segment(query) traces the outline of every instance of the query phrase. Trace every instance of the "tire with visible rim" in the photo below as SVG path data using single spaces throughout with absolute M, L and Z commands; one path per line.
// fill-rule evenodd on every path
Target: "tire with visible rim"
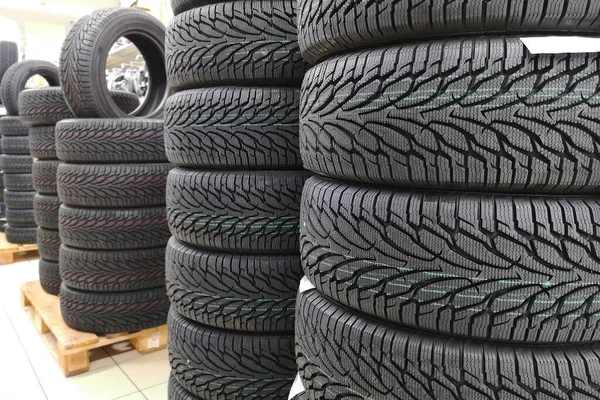
M 160 287 L 164 287 L 165 283 L 164 269 L 165 251 L 164 246 L 152 248 L 125 250 L 92 250 L 78 249 L 63 245 L 60 251 L 61 276 L 67 286 L 76 289 L 95 292 L 113 292 L 132 291 Z
M 173 167 L 168 163 L 120 164 L 78 164 L 62 163 L 55 174 L 58 184 L 58 192 L 62 202 L 73 206 L 110 208 L 111 207 L 140 207 L 161 205 L 165 203 L 165 189 L 168 172 Z
M 268 85 L 294 87 L 299 86 L 308 67 L 300 55 L 296 32 L 296 2 L 289 0 L 262 1 L 240 0 L 209 5 L 190 10 L 174 17 L 167 31 L 166 48 L 167 75 L 170 87 L 176 91 L 208 86 L 251 85 L 260 86 Z
M 255 334 L 212 328 L 188 320 L 171 309 L 168 320 L 169 334 L 169 355 L 172 373 L 179 383 L 188 391 L 199 398 L 210 399 L 278 400 L 287 397 L 297 371 L 294 359 L 294 343 L 293 334 Z
M 162 120 L 136 119 L 73 119 L 60 121 L 56 126 L 56 149 L 58 158 L 66 162 L 81 163 L 85 164 L 104 163 L 167 162 L 164 146 L 164 125 Z
M 299 155 L 298 140 L 298 112 L 300 93 L 298 89 L 279 88 L 239 87 L 227 87 L 192 90 L 176 93 L 168 99 L 166 109 L 164 146 L 169 160 L 176 165 L 182 167 L 218 169 L 238 168 L 245 169 L 301 169 L 302 163 Z
M 38 226 L 44 228 L 58 230 L 58 212 L 61 204 L 57 195 L 48 195 L 36 193 L 33 199 L 33 207 L 35 214 L 35 219 Z
M 580 343 L 600 340 L 600 332 L 595 328 L 600 322 L 600 290 L 596 282 L 600 279 L 597 250 L 600 246 L 600 203 L 596 197 L 571 197 L 471 194 L 452 192 L 433 192 L 354 185 L 315 177 L 308 180 L 304 188 L 300 227 L 301 257 L 305 273 L 318 290 L 334 300 L 359 312 L 412 328 L 450 336 L 515 343 Z
M 165 29 L 161 22 L 146 12 L 131 8 L 107 8 L 96 11 L 80 20 L 68 34 L 62 46 L 60 58 L 60 78 L 67 102 L 77 118 L 127 118 L 129 113 L 122 110 L 111 100 L 107 86 L 104 67 L 110 48 L 115 41 L 123 36 L 132 42 L 141 53 L 148 67 L 149 80 L 151 84 L 146 99 L 135 111 L 133 116 L 147 118 L 161 118 L 165 101 L 169 94 L 166 78 L 164 41 Z
M 183 244 L 172 237 L 167 245 L 166 267 L 167 293 L 175 310 L 185 317 L 208 326 L 225 329 L 252 332 L 292 332 L 294 324 L 295 299 L 302 273 L 299 257 L 295 255 L 262 255 L 219 253 L 206 251 Z
M 43 290 L 48 293 L 54 295 L 58 295 L 60 291 L 61 282 L 59 270 L 59 264 L 56 262 L 45 260 L 40 257 L 39 264 L 39 274 L 40 284 Z
M 600 126 L 600 120 L 596 111 L 599 102 L 594 81 L 600 70 L 600 57 L 596 54 L 547 54 L 531 55 L 518 37 L 492 37 L 455 39 L 411 44 L 358 52 L 330 59 L 316 66 L 307 73 L 302 92 L 300 127 L 300 146 L 304 165 L 310 170 L 336 179 L 415 188 L 521 193 L 598 193 L 600 189 L 600 140 L 594 133 Z M 578 115 L 578 123 L 572 123 L 573 115 Z
M 597 375 L 588 372 L 600 370 L 600 347 L 598 343 L 575 345 L 551 346 L 501 344 L 493 342 L 462 340 L 405 329 L 363 316 L 345 309 L 314 290 L 299 294 L 296 330 L 296 357 L 301 378 L 310 398 L 317 400 L 360 399 L 386 400 L 395 399 L 439 400 L 444 399 L 563 399 L 576 400 L 600 398 L 600 390 L 597 384 Z
M 63 204 L 59 210 L 59 220 L 60 234 L 64 244 L 73 247 L 85 249 L 109 249 L 113 250 L 157 247 L 166 245 L 169 237 L 164 206 L 158 207 L 119 209 L 97 209 L 69 207 Z
M 67 287 L 63 282 L 60 291 L 60 304 L 62 317 L 67 325 L 76 330 L 101 334 L 107 334 L 127 332 L 134 332 L 159 326 L 166 322 L 169 304 L 164 288 L 159 288 L 116 293 L 94 292 L 82 291 Z
M 541 0 L 533 2 L 517 2 L 509 0 L 467 0 L 459 1 L 437 0 L 421 0 L 414 2 L 403 0 L 380 0 L 371 2 L 358 0 L 299 0 L 298 5 L 299 22 L 298 35 L 303 57 L 313 64 L 332 55 L 358 48 L 378 47 L 392 43 L 421 41 L 452 36 L 464 37 L 473 36 L 505 35 L 516 36 L 596 34 L 600 28 L 600 4 L 592 0 Z
M 9 115 L 20 115 L 18 105 L 19 94 L 23 91 L 28 80 L 34 76 L 39 75 L 47 82 L 49 86 L 54 87 L 59 86 L 58 68 L 50 62 L 37 60 L 27 60 L 16 63 L 9 68 L 1 79 L 0 90 L 0 96 L 5 107 Z
M 170 230 L 174 237 L 189 244 L 220 251 L 267 253 L 297 253 L 298 245 L 298 218 L 300 210 L 299 202 L 304 181 L 311 175 L 305 171 L 284 171 L 210 172 L 172 169 L 167 180 L 167 216 Z

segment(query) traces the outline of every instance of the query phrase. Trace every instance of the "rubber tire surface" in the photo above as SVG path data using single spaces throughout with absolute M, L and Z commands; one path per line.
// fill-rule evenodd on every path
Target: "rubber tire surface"
M 192 90 L 177 93 L 168 99 L 166 108 L 165 135 L 165 146 L 167 155 L 170 161 L 179 167 L 196 167 L 216 169 L 238 168 L 249 169 L 294 169 L 302 167 L 299 151 L 298 134 L 299 90 L 282 88 L 259 88 L 230 87 Z
M 166 245 L 169 237 L 164 207 L 125 209 L 89 209 L 70 207 L 63 204 L 59 210 L 59 219 L 60 233 L 63 243 L 69 246 L 84 249 L 102 249 L 113 250 L 157 247 Z
M 27 136 L 3 136 L 0 141 L 1 141 L 1 148 L 3 154 L 12 155 L 29 155 L 29 140 Z
M 64 119 L 75 118 L 65 99 L 63 87 L 48 87 L 44 88 L 25 90 L 19 97 L 19 107 L 21 119 L 25 125 L 32 126 L 53 125 Z M 130 112 L 134 110 L 139 102 L 139 98 L 135 94 L 122 91 L 110 91 L 108 94 L 117 107 L 125 112 Z
M 460 1 L 426 0 L 415 3 L 402 0 L 383 0 L 375 2 L 365 2 L 358 0 L 299 0 L 298 5 L 299 22 L 298 35 L 303 57 L 314 64 L 326 57 L 356 48 L 375 47 L 396 42 L 417 42 L 427 38 L 433 39 L 450 36 L 488 36 L 493 34 L 521 36 L 531 36 L 547 34 L 593 34 L 600 29 L 600 5 L 592 0 L 542 0 L 534 2 L 516 2 L 508 0 L 466 0 Z
M 7 191 L 20 192 L 32 192 L 34 191 L 32 183 L 32 174 L 22 174 L 4 173 L 3 177 L 4 179 L 4 186 Z
M 58 168 L 56 176 L 58 184 L 58 192 L 62 202 L 73 206 L 109 208 L 114 207 L 135 207 L 165 205 L 165 189 L 168 173 L 172 166 L 168 163 L 159 163 L 98 165 L 74 164 L 62 163 Z
M 101 334 L 108 334 L 126 332 L 133 332 L 158 326 L 166 322 L 169 305 L 164 288 L 159 288 L 120 293 L 86 292 L 70 288 L 62 284 L 60 294 L 61 314 L 66 324 L 76 330 Z
M 5 136 L 28 136 L 28 128 L 21 121 L 20 117 L 14 116 L 5 116 L 0 119 L 0 135 Z
M 18 209 L 6 208 L 6 222 L 14 227 L 24 227 L 22 228 L 31 227 L 35 227 L 37 226 L 35 221 L 33 209 Z
M 51 261 L 58 262 L 59 260 L 59 251 L 61 244 L 61 239 L 58 230 L 53 230 L 41 228 L 37 228 L 37 236 L 38 250 L 41 258 Z
M 19 244 L 37 244 L 36 233 L 37 228 L 33 227 L 28 227 L 24 228 L 20 227 L 14 227 L 7 224 L 5 226 L 5 231 L 6 239 L 8 243 Z
M 265 255 L 214 253 L 191 247 L 171 238 L 167 246 L 166 267 L 167 293 L 175 310 L 187 318 L 208 326 L 225 329 L 253 332 L 293 332 L 296 294 L 303 274 L 298 255 Z
M 190 393 L 174 378 L 172 374 L 169 376 L 168 387 L 168 400 L 198 400 L 198 398 Z
M 171 0 L 170 2 L 174 13 L 176 15 L 194 8 L 216 3 L 220 2 L 220 0 Z
M 141 249 L 116 251 L 112 250 L 108 251 L 82 250 L 63 245 L 60 251 L 60 261 L 62 278 L 66 285 L 72 288 L 86 291 L 99 292 L 120 292 L 147 289 L 165 286 L 165 246 Z
M 242 0 L 215 4 L 193 9 L 174 17 L 167 30 L 166 47 L 167 76 L 170 87 L 175 91 L 190 89 L 206 86 L 270 85 L 294 87 L 299 86 L 308 67 L 300 55 L 296 32 L 296 2 L 289 0 L 259 1 Z
M 14 64 L 18 62 L 19 52 L 17 43 L 9 41 L 0 41 L 0 82 L 1 82 L 6 71 Z
M 421 330 L 456 336 L 498 341 L 541 343 L 571 343 L 600 340 L 600 333 L 596 328 L 600 321 L 600 298 L 598 258 L 600 217 L 600 202 L 594 197 L 521 196 L 423 192 L 357 186 L 312 177 L 306 184 L 302 204 L 301 225 L 301 258 L 306 275 L 318 289 L 332 299 L 357 311 Z
M 597 382 L 597 375 L 586 373 L 600 369 L 599 345 L 562 346 L 518 346 L 488 342 L 461 340 L 403 329 L 350 312 L 322 296 L 315 289 L 299 294 L 296 330 L 296 354 L 300 375 L 311 399 L 351 399 L 398 400 L 410 399 L 429 400 L 474 399 L 488 400 L 497 399 L 560 399 L 579 400 L 600 398 Z
M 182 386 L 193 395 L 203 399 L 233 400 L 238 399 L 250 400 L 255 399 L 272 400 L 285 398 L 289 392 L 296 373 L 296 366 L 294 361 L 293 334 L 264 334 L 260 335 L 210 328 L 186 319 L 171 308 L 168 319 L 169 333 L 169 357 L 173 375 Z
M 51 159 L 57 159 L 58 157 L 56 152 L 55 135 L 55 128 L 53 124 L 48 126 L 30 127 L 29 130 L 29 149 L 32 157 L 44 160 Z
M 38 160 L 33 163 L 32 173 L 33 185 L 35 190 L 40 193 L 47 194 L 57 194 L 57 169 L 62 162 L 58 160 Z
M 48 293 L 54 295 L 58 295 L 60 291 L 61 282 L 59 270 L 59 263 L 41 259 L 39 261 L 39 270 L 40 284 L 43 290 Z
M 121 109 L 111 100 L 107 87 L 104 68 L 108 53 L 113 43 L 122 36 L 130 40 L 140 51 L 148 67 L 148 77 L 152 84 L 146 100 L 134 113 L 137 117 L 161 119 L 164 103 L 169 94 L 166 77 L 164 44 L 165 28 L 161 22 L 144 11 L 131 8 L 106 8 L 94 12 L 75 26 L 67 35 L 61 49 L 60 62 L 60 73 L 61 85 L 64 89 L 67 102 L 77 118 L 127 118 L 129 113 Z
M 4 195 L 3 197 L 5 206 L 8 208 L 17 209 L 30 209 L 34 208 L 34 200 L 35 192 L 31 191 L 19 191 L 3 190 Z
M 310 174 L 304 171 L 284 171 L 210 172 L 173 169 L 169 174 L 167 182 L 167 216 L 171 233 L 178 239 L 186 243 L 209 249 L 239 252 L 272 253 L 297 253 L 298 245 L 298 223 L 300 196 L 304 182 Z
M 600 103 L 595 91 L 594 77 L 600 72 L 600 56 L 587 54 L 531 55 L 519 38 L 475 38 L 421 43 L 361 52 L 328 60 L 311 69 L 305 80 L 302 92 L 300 128 L 300 144 L 304 165 L 311 170 L 338 179 L 417 188 L 530 193 L 597 193 L 600 189 L 600 141 L 594 134 L 600 123 L 596 110 Z M 573 84 L 569 83 L 570 76 L 577 76 Z M 578 123 L 573 123 L 573 115 L 578 115 Z
M 27 155 L 10 155 L 2 154 L 0 157 L 0 169 L 6 174 L 27 174 L 32 172 L 32 168 L 33 160 L 31 156 Z
M 36 193 L 33 199 L 33 207 L 35 216 L 35 220 L 38 226 L 47 229 L 59 230 L 58 221 L 58 212 L 61 204 L 58 196 L 39 194 Z
M 75 119 L 73 120 L 63 120 L 56 125 L 56 149 L 59 159 L 67 162 L 82 163 L 109 163 L 116 162 L 120 163 L 135 162 L 167 162 L 164 147 L 164 125 L 162 120 L 134 119 Z
M 37 60 L 26 60 L 14 64 L 9 68 L 1 79 L 0 94 L 3 103 L 9 115 L 19 115 L 18 101 L 19 95 L 25 88 L 27 81 L 32 77 L 38 75 L 45 79 L 49 86 L 59 86 L 58 68 L 50 62 Z

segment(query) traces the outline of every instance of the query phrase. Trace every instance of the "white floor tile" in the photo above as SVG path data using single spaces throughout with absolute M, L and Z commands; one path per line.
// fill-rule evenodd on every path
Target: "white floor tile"
M 146 389 L 168 381 L 170 370 L 170 366 L 168 360 L 168 351 L 166 349 L 153 353 L 147 354 L 137 358 L 123 362 L 117 363 L 140 390 Z
M 115 400 L 147 400 L 142 393 L 138 392 L 136 393 L 135 393 L 114 399 Z M 166 396 L 165 398 L 161 400 L 167 400 Z
M 159 385 L 146 389 L 145 388 L 142 392 L 147 400 L 166 400 L 168 396 L 168 381 Z

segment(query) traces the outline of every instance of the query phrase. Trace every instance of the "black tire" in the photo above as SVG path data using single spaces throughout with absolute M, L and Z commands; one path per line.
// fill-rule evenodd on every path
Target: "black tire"
M 3 136 L 1 139 L 1 146 L 3 154 L 14 155 L 29 155 L 29 140 L 27 136 Z
M 304 171 L 216 172 L 193 171 L 178 169 L 173 169 L 169 174 L 167 185 L 167 216 L 171 233 L 181 241 L 208 249 L 247 252 L 297 253 L 298 245 L 298 221 L 300 196 L 304 182 L 310 174 Z
M 198 167 L 216 169 L 234 168 L 253 169 L 294 169 L 302 167 L 298 145 L 298 114 L 299 90 L 291 89 L 227 87 L 192 90 L 178 93 L 170 97 L 167 102 L 165 128 L 165 148 L 169 160 L 176 165 L 183 167 Z
M 55 128 L 53 124 L 48 126 L 30 127 L 29 130 L 29 148 L 31 156 L 42 160 L 57 159 L 55 139 Z
M 0 96 L 8 114 L 11 115 L 19 115 L 18 101 L 19 95 L 25 88 L 27 81 L 32 77 L 38 75 L 45 79 L 49 86 L 55 87 L 60 85 L 58 74 L 58 68 L 50 62 L 37 60 L 25 60 L 17 63 L 11 66 L 6 72 L 2 78 L 0 88 Z
M 125 164 L 92 165 L 63 163 L 58 167 L 57 178 L 59 195 L 62 202 L 69 205 L 87 207 L 135 207 L 165 205 L 165 189 L 168 173 L 173 165 L 166 163 Z
M 38 226 L 47 229 L 59 230 L 58 221 L 58 213 L 60 205 L 61 204 L 58 196 L 52 195 L 35 194 L 33 201 L 33 207 L 35 214 L 35 220 Z
M 174 378 L 172 374 L 169 376 L 168 387 L 168 400 L 198 400 L 199 398 L 195 396 L 190 393 Z
M 508 0 L 469 0 L 458 2 L 443 0 L 425 0 L 416 2 L 392 0 L 383 0 L 375 2 L 362 2 L 358 0 L 300 0 L 298 4 L 299 23 L 298 36 L 304 58 L 314 64 L 318 61 L 333 54 L 356 48 L 375 47 L 391 43 L 418 41 L 428 38 L 432 39 L 447 36 L 483 36 L 492 34 L 522 36 L 549 34 L 596 34 L 600 28 L 600 4 L 590 0 L 547 0 L 515 3 Z
M 68 33 L 61 50 L 60 61 L 60 78 L 67 102 L 77 118 L 126 118 L 128 114 L 119 108 L 110 98 L 105 76 L 105 62 L 112 44 L 123 35 L 138 48 L 144 59 L 148 68 L 150 87 L 144 103 L 134 111 L 133 116 L 148 118 L 161 118 L 165 101 L 169 94 L 166 78 L 164 41 L 165 29 L 162 23 L 144 11 L 131 8 L 109 8 L 96 11 L 81 21 Z
M 309 397 L 307 393 L 305 392 L 301 392 L 303 393 L 300 393 L 291 398 L 290 400 L 309 400 Z
M 301 228 L 301 257 L 305 273 L 321 292 L 338 302 L 363 313 L 422 330 L 455 336 L 500 341 L 543 343 L 587 342 L 600 340 L 600 311 L 594 304 L 600 303 L 598 255 L 600 244 L 600 202 L 594 197 L 519 196 L 424 192 L 356 186 L 312 177 L 306 184 L 302 203 Z
M 2 154 L 0 157 L 0 169 L 6 174 L 29 174 L 32 172 L 32 168 L 33 160 L 31 156 L 27 155 L 8 155 Z
M 61 239 L 58 230 L 53 230 L 41 228 L 37 228 L 37 236 L 38 250 L 41 258 L 47 260 L 57 262 L 59 261 L 59 251 L 61 244 Z
M 167 75 L 170 87 L 176 91 L 208 86 L 251 85 L 299 86 L 308 67 L 300 55 L 296 33 L 296 2 L 291 0 L 260 1 L 242 0 L 209 5 L 193 9 L 174 17 L 167 31 L 166 48 Z
M 117 292 L 141 290 L 165 286 L 164 268 L 165 264 L 165 246 L 153 248 L 118 251 L 102 251 L 82 250 L 63 245 L 60 251 L 61 276 L 66 285 L 75 289 L 97 292 Z
M 64 93 L 63 88 L 49 87 L 23 91 L 19 97 L 19 108 L 22 122 L 29 126 L 34 126 L 53 125 L 62 120 L 74 117 L 64 97 Z M 134 94 L 122 91 L 110 91 L 108 94 L 117 107 L 126 111 L 130 111 L 135 108 L 135 104 L 139 104 L 139 98 Z
M 32 192 L 34 191 L 32 183 L 32 176 L 30 173 L 26 174 L 22 174 L 4 173 L 4 186 L 7 191 L 20 192 Z
M 303 274 L 298 255 L 265 255 L 214 253 L 191 247 L 171 238 L 167 246 L 166 265 L 167 293 L 175 310 L 187 318 L 208 326 L 239 331 L 260 332 L 293 332 L 295 303 L 298 286 Z
M 18 47 L 17 43 L 9 41 L 0 41 L 0 82 L 1 82 L 6 71 L 14 64 L 18 62 Z
M 18 191 L 4 190 L 4 203 L 7 208 L 18 209 L 34 209 L 33 199 L 34 201 L 35 191 Z
M 113 250 L 157 247 L 166 245 L 169 237 L 164 207 L 141 208 L 135 209 L 88 209 L 69 207 L 63 204 L 59 210 L 59 219 L 60 233 L 63 243 L 69 246 L 84 249 L 108 249 Z
M 6 208 L 6 222 L 13 227 L 24 227 L 22 228 L 31 227 L 36 227 L 36 221 L 35 223 L 34 213 L 32 209 L 26 210 Z
M 62 316 L 66 324 L 73 329 L 85 332 L 91 332 L 99 334 L 109 334 L 125 332 L 134 332 L 159 326 L 166 322 L 169 305 L 164 288 L 159 288 L 119 293 L 87 292 L 69 288 L 63 282 L 60 292 L 60 303 Z
M 20 117 L 14 116 L 6 116 L 1 118 L 0 119 L 0 135 L 5 136 L 28 136 L 28 127 L 24 125 L 21 121 Z
M 56 150 L 59 158 L 64 161 L 78 163 L 110 163 L 115 162 L 119 163 L 136 162 L 166 162 L 167 160 L 164 149 L 164 126 L 162 120 L 133 119 L 73 119 L 59 122 L 56 126 Z
M 39 261 L 39 276 L 40 284 L 43 290 L 48 293 L 54 295 L 58 295 L 60 291 L 61 282 L 59 270 L 59 263 L 41 259 Z
M 260 335 L 210 328 L 186 319 L 171 308 L 168 321 L 169 331 L 169 350 L 172 373 L 179 383 L 193 395 L 203 399 L 213 399 L 232 400 L 236 399 L 253 400 L 279 400 L 287 397 L 296 373 L 293 350 L 293 334 L 264 334 Z
M 170 1 L 174 14 L 177 15 L 183 12 L 199 7 L 220 2 L 223 0 L 172 0 Z
M 36 233 L 37 228 L 31 227 L 14 227 L 7 224 L 5 226 L 5 231 L 6 239 L 8 243 L 19 244 L 37 244 Z
M 530 55 L 519 38 L 477 38 L 421 43 L 361 52 L 332 59 L 318 65 L 308 73 L 302 92 L 300 130 L 301 153 L 306 167 L 321 174 L 345 180 L 419 188 L 529 193 L 597 193 L 600 189 L 600 141 L 594 133 L 600 126 L 595 103 L 595 83 L 586 77 L 596 76 L 600 70 L 600 60 L 586 54 Z M 580 76 L 573 84 L 567 83 L 573 74 Z M 573 115 L 578 115 L 578 123 L 572 124 Z M 482 65 L 473 70 L 468 66 Z
M 587 372 L 600 369 L 600 347 L 597 343 L 574 346 L 519 346 L 479 341 L 460 340 L 405 329 L 373 320 L 345 309 L 321 295 L 315 289 L 299 295 L 296 331 L 296 354 L 300 375 L 311 399 L 371 399 L 375 400 L 406 399 L 433 400 L 468 399 L 492 400 L 501 399 L 560 399 L 579 400 L 600 398 L 596 375 Z
M 57 195 L 57 170 L 62 161 L 57 160 L 40 160 L 34 162 L 33 165 L 32 172 L 33 186 L 36 191 L 43 194 L 50 194 Z

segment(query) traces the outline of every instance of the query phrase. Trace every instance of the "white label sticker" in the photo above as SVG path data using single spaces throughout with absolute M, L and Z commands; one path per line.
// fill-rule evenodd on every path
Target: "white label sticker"
M 148 337 L 148 349 L 160 348 L 160 335 L 158 334 L 153 334 Z
M 309 290 L 315 289 L 315 287 L 309 280 L 306 276 L 304 276 L 301 281 L 299 287 L 299 293 L 302 293 Z
M 299 374 L 298 374 L 292 386 L 288 400 L 290 400 L 295 396 L 305 391 L 305 390 L 301 381 Z
M 600 52 L 600 38 L 571 36 L 548 36 L 544 37 L 532 37 L 520 38 L 531 54 L 552 54 L 575 53 L 585 53 Z

